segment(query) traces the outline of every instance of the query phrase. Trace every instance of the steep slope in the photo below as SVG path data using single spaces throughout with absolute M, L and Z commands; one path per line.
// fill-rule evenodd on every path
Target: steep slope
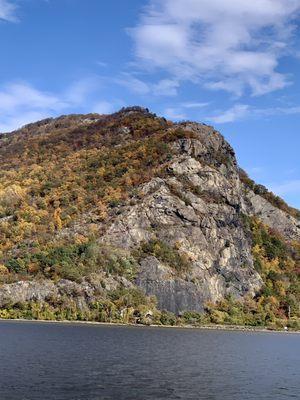
M 130 107 L 112 115 L 102 116 L 94 114 L 65 116 L 38 122 L 13 133 L 0 136 L 0 172 L 1 276 L 0 301 L 4 315 L 33 315 L 33 305 L 43 317 L 83 318 L 125 320 L 137 314 L 143 319 L 149 310 L 156 314 L 153 296 L 157 298 L 157 307 L 179 314 L 189 311 L 225 312 L 210 309 L 207 304 L 218 304 L 225 299 L 236 301 L 255 298 L 264 291 L 269 277 L 263 252 L 265 242 L 257 244 L 254 230 L 258 228 L 290 247 L 284 256 L 276 254 L 277 267 L 282 270 L 286 293 L 291 285 L 297 285 L 292 294 L 297 297 L 299 293 L 297 244 L 300 240 L 300 225 L 297 212 L 287 206 L 279 208 L 274 205 L 273 197 L 264 190 L 259 191 L 238 168 L 233 150 L 220 134 L 211 127 L 190 122 L 176 124 L 157 117 L 146 109 Z M 280 314 L 291 300 L 285 302 L 284 292 L 274 311 Z M 255 253 L 255 246 L 261 246 L 259 254 Z M 296 304 L 292 310 L 297 317 Z M 261 226 L 256 217 L 265 224 Z

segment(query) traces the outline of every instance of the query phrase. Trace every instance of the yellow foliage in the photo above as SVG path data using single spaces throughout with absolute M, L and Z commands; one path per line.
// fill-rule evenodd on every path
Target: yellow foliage
M 54 225 L 56 229 L 57 230 L 61 230 L 62 228 L 62 221 L 60 216 L 61 214 L 61 210 L 60 208 L 56 208 L 54 211 L 53 219 L 54 221 Z
M 104 202 L 100 200 L 97 204 L 97 212 L 99 216 L 102 221 L 106 220 L 108 213 L 107 207 L 105 203 L 102 203 Z
M 0 276 L 3 275 L 7 275 L 9 272 L 6 266 L 2 264 L 0 264 Z
M 103 177 L 105 173 L 105 169 L 106 168 L 102 167 L 98 169 L 97 174 L 98 175 L 101 177 Z
M 105 192 L 104 201 L 109 202 L 113 201 L 117 201 L 121 199 L 122 197 L 122 192 L 120 187 L 115 188 L 109 187 L 105 190 Z
M 25 198 L 26 192 L 27 191 L 20 186 L 15 184 L 12 184 L 0 192 L 0 203 L 6 206 L 14 206 Z

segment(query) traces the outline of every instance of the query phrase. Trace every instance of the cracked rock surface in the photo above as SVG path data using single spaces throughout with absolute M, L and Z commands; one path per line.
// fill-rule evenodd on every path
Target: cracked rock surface
M 221 135 L 211 127 L 201 124 L 188 122 L 176 125 L 181 129 L 193 135 L 177 139 L 171 144 L 172 156 L 169 162 L 164 167 L 164 173 L 155 175 L 150 181 L 138 187 L 135 198 L 120 207 L 113 217 L 104 222 L 97 222 L 101 228 L 97 243 L 132 254 L 144 244 L 155 239 L 173 248 L 189 262 L 190 269 L 180 273 L 171 265 L 150 254 L 139 260 L 136 278 L 132 283 L 121 277 L 103 276 L 77 283 L 61 279 L 55 283 L 49 280 L 27 281 L 1 285 L 0 290 L 0 307 L 28 301 L 47 301 L 51 298 L 73 298 L 83 310 L 102 293 L 117 288 L 120 284 L 126 287 L 138 286 L 148 295 L 156 295 L 159 308 L 178 313 L 188 310 L 202 311 L 206 302 L 215 302 L 230 294 L 238 299 L 248 295 L 253 296 L 261 289 L 263 282 L 253 265 L 251 236 L 247 230 L 243 221 L 243 215 L 256 216 L 267 225 L 277 230 L 288 240 L 300 240 L 300 222 L 285 212 L 275 207 L 263 197 L 246 188 L 241 181 L 234 151 Z M 45 132 L 50 131 L 53 124 L 70 124 L 70 118 L 61 117 L 58 121 L 50 119 L 41 123 L 37 130 Z M 95 123 L 104 118 L 91 115 L 89 118 L 82 116 L 72 116 L 71 122 L 81 126 Z M 73 230 L 86 230 L 88 215 L 83 215 L 82 219 L 73 224 Z M 147 110 L 133 107 L 118 113 L 148 113 Z M 125 140 L 130 136 L 131 129 L 125 125 L 119 129 Z M 60 232 L 61 236 L 70 234 L 72 227 Z

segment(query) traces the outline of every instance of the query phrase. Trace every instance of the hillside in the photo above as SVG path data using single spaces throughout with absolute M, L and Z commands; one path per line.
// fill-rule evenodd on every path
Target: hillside
M 256 184 L 238 167 L 233 150 L 220 134 L 209 126 L 192 122 L 172 123 L 139 107 L 130 107 L 111 115 L 71 115 L 37 122 L 14 132 L 0 136 L 0 318 L 14 317 L 157 323 L 220 323 L 300 327 L 300 227 L 299 212 L 261 186 Z

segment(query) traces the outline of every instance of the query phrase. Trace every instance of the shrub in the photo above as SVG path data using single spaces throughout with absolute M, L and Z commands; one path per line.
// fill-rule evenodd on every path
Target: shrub
M 182 316 L 182 320 L 184 324 L 197 325 L 198 325 L 208 321 L 207 320 L 205 316 L 205 314 L 201 314 L 197 312 L 193 311 L 185 311 Z
M 163 242 L 156 239 L 154 239 L 142 244 L 140 248 L 137 252 L 138 257 L 141 259 L 151 255 L 155 256 L 159 260 L 174 269 L 178 273 L 186 273 L 190 271 L 191 265 L 185 255 L 179 253 L 177 249 L 174 248 Z
M 172 326 L 176 325 L 177 320 L 175 315 L 172 313 L 165 310 L 164 309 L 161 313 L 160 319 L 160 323 L 163 325 L 168 325 Z

